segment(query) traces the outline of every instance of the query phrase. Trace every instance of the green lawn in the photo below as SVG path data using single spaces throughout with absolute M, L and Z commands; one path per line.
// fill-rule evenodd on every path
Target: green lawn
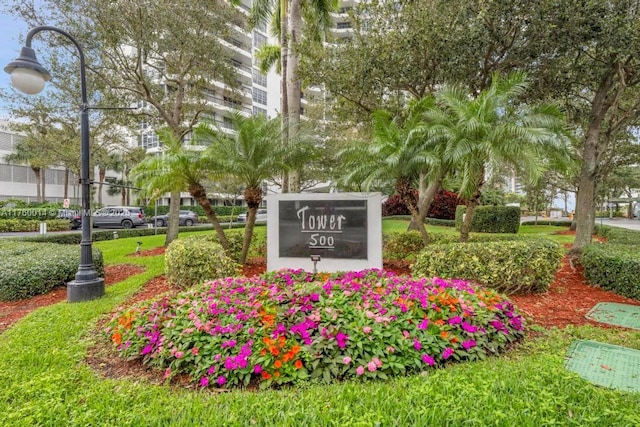
M 567 425 L 620 426 L 640 425 L 640 394 L 624 393 L 593 386 L 563 369 L 564 353 L 573 339 L 593 339 L 640 349 L 640 332 L 586 327 L 539 331 L 539 336 L 526 341 L 509 354 L 483 362 L 460 364 L 421 375 L 372 383 L 350 382 L 328 386 L 313 384 L 300 388 L 256 392 L 232 391 L 221 394 L 151 385 L 140 379 L 105 379 L 96 375 L 84 362 L 88 347 L 93 343 L 96 323 L 151 278 L 163 272 L 163 257 L 124 257 L 135 250 L 136 241 L 142 241 L 144 250 L 163 244 L 164 235 L 100 242 L 95 245 L 104 251 L 106 264 L 132 263 L 145 266 L 147 271 L 108 288 L 105 296 L 99 300 L 75 304 L 61 303 L 40 309 L 26 317 L 0 336 L 0 426 L 40 425 L 81 426 L 221 425 L 294 426 L 318 425 L 337 426 L 448 426 L 515 426 Z

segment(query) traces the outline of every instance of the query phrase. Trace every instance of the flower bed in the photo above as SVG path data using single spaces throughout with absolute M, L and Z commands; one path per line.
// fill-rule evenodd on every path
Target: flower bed
M 174 296 L 118 311 L 105 329 L 123 358 L 140 359 L 146 364 L 164 370 L 166 379 L 184 373 L 203 387 L 212 386 L 224 387 L 245 386 L 257 380 L 262 388 L 277 384 L 295 383 L 312 378 L 327 382 L 352 378 L 375 379 L 418 372 L 454 361 L 477 360 L 499 352 L 523 335 L 524 326 L 521 316 L 510 302 L 495 292 L 463 281 L 435 279 L 417 279 L 379 270 L 369 270 L 322 276 L 314 281 L 312 274 L 301 270 L 287 270 L 252 278 L 229 278 L 212 281 Z

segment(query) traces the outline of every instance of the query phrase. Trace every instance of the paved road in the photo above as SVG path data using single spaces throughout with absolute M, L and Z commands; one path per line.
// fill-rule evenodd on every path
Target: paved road
M 596 218 L 596 225 L 606 225 L 635 230 L 640 230 L 640 219 L 615 218 Z M 522 217 L 521 222 L 529 221 L 534 221 L 536 217 L 530 216 L 532 217 Z M 567 221 L 569 219 L 565 217 L 563 218 L 550 218 L 550 220 Z M 538 217 L 538 221 L 546 221 L 546 218 Z

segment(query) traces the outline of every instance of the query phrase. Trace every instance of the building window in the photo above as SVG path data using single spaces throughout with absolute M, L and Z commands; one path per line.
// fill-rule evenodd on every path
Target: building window
M 341 22 L 337 23 L 337 29 L 347 29 L 352 28 L 351 22 Z
M 235 129 L 234 126 L 232 119 L 228 117 L 223 117 L 222 127 L 228 129 Z
M 267 37 L 255 31 L 253 33 L 253 46 L 257 48 L 261 48 L 263 46 L 267 43 Z
M 267 114 L 267 110 L 256 106 L 253 106 L 253 115 L 256 116 L 260 114 L 263 114 L 266 118 Z
M 253 101 L 256 102 L 266 105 L 267 103 L 267 92 L 263 90 L 254 87 L 253 90 Z
M 142 148 L 147 149 L 153 148 L 159 146 L 159 139 L 158 135 L 154 132 L 146 132 L 142 133 L 139 146 Z
M 262 86 L 266 87 L 267 85 L 267 79 L 266 75 L 261 73 L 258 69 L 253 69 L 253 82 Z

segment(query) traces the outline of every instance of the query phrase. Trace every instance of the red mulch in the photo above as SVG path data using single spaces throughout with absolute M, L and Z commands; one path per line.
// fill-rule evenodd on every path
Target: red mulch
M 67 294 L 65 286 L 58 286 L 46 294 L 38 295 L 28 299 L 15 301 L 0 301 L 0 334 L 18 320 L 38 308 L 66 300 Z M 108 286 L 112 284 L 117 283 L 133 275 L 143 272 L 144 268 L 139 266 L 124 264 L 126 265 L 105 266 L 105 285 Z

